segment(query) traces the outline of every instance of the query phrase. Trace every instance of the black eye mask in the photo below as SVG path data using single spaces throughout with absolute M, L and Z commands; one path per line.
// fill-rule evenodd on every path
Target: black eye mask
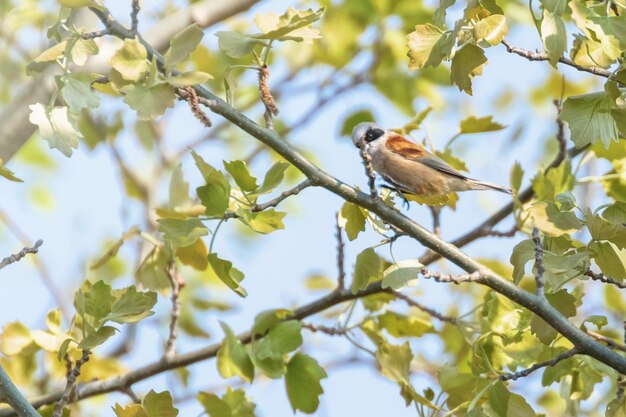
M 370 128 L 366 133 L 365 138 L 365 142 L 368 143 L 373 141 L 379 138 L 385 133 L 383 129 L 377 128 Z

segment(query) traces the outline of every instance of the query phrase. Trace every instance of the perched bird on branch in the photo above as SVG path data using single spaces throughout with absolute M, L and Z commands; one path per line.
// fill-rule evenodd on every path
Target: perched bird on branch
M 510 194 L 512 190 L 497 185 L 472 179 L 457 171 L 444 161 L 429 152 L 419 145 L 392 131 L 383 129 L 370 122 L 363 122 L 354 127 L 351 138 L 356 147 L 366 146 L 367 152 L 371 159 L 372 168 L 399 192 L 425 197 L 444 195 L 460 191 L 475 190 L 493 190 Z

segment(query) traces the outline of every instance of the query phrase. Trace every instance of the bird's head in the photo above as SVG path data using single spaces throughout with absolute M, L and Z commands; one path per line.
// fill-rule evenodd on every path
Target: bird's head
M 367 143 L 371 142 L 379 138 L 385 134 L 385 130 L 379 127 L 375 123 L 369 122 L 363 122 L 356 125 L 353 129 L 351 137 L 353 143 L 356 147 L 360 147 L 361 141 L 362 140 Z

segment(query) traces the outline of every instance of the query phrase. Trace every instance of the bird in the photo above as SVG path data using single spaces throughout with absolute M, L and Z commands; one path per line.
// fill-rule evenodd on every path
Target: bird
M 423 197 L 436 197 L 467 190 L 493 190 L 505 193 L 512 194 L 510 189 L 494 184 L 473 179 L 459 172 L 444 161 L 426 150 L 421 146 L 407 139 L 394 131 L 384 129 L 371 122 L 363 122 L 358 124 L 352 129 L 351 140 L 358 149 L 364 145 L 371 159 L 372 168 L 398 192 Z

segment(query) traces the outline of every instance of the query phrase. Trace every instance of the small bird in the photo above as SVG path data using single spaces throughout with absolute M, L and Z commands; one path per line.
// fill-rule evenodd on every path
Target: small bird
M 470 190 L 494 190 L 509 194 L 511 190 L 497 185 L 472 179 L 457 171 L 444 161 L 427 151 L 423 147 L 408 140 L 395 132 L 383 129 L 370 122 L 363 122 L 354 127 L 351 138 L 355 146 L 360 148 L 363 143 L 367 146 L 367 151 L 371 158 L 373 169 L 378 173 L 399 192 L 426 197 L 438 196 L 456 192 Z

